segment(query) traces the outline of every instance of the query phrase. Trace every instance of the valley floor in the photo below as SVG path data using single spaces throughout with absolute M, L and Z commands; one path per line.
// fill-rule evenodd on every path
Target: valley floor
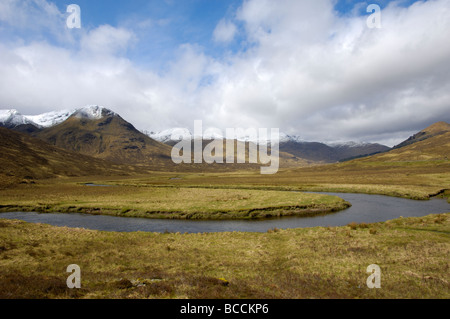
M 450 214 L 442 214 L 416 218 L 406 218 L 375 224 L 355 224 L 339 227 L 282 230 L 274 229 L 266 233 L 218 233 L 198 234 L 114 233 L 55 227 L 0 219 L 0 298 L 449 298 Z M 346 202 L 334 196 L 298 193 L 292 191 L 327 191 L 371 193 L 427 200 L 432 195 L 449 196 L 450 182 L 449 160 L 437 162 L 402 162 L 385 164 L 365 162 L 357 165 L 345 163 L 314 168 L 284 169 L 274 176 L 262 176 L 255 171 L 220 173 L 177 173 L 157 172 L 140 176 L 62 178 L 36 181 L 0 190 L 0 211 L 23 210 L 105 213 L 126 216 L 185 218 L 260 218 L 285 214 L 308 214 L 345 208 Z M 68 290 L 66 284 L 66 267 L 71 264 L 80 265 L 82 272 L 82 289 Z M 366 268 L 372 264 L 379 264 L 382 272 L 382 289 L 368 289 Z M 110 187 L 90 187 L 86 183 L 102 184 Z
M 22 185 L 18 187 L 0 192 L 0 211 L 42 212 L 81 213 L 111 215 L 123 217 L 163 218 L 176 219 L 254 219 L 285 216 L 308 216 L 335 212 L 350 207 L 349 203 L 337 197 L 317 194 L 297 193 L 278 190 L 236 189 L 231 188 L 221 189 L 201 187 L 171 186 L 131 185 L 109 184 L 113 186 L 88 186 L 84 183 L 79 183 L 71 181 L 28 186 Z
M 0 298 L 240 298 L 450 298 L 449 274 L 450 232 L 450 213 L 416 218 L 406 218 L 375 224 L 352 224 L 348 226 L 287 230 L 272 230 L 267 233 L 211 233 L 197 234 L 115 233 L 56 227 L 39 224 L 30 224 L 20 221 L 0 220 Z M 72 263 L 81 267 L 81 289 L 68 289 L 66 285 L 66 267 Z M 369 289 L 365 283 L 369 275 L 366 270 L 372 263 L 381 267 L 381 289 Z
M 96 177 L 61 178 L 35 181 L 0 190 L 0 211 L 77 212 L 132 217 L 195 219 L 252 219 L 295 215 L 300 216 L 329 213 L 347 208 L 350 204 L 334 196 L 300 193 L 305 191 L 320 192 L 346 192 L 376 194 L 424 200 L 436 195 L 450 197 L 450 161 L 401 162 L 389 163 L 371 162 L 345 163 L 308 168 L 283 169 L 274 175 L 262 175 L 257 171 L 203 173 L 181 172 L 154 172 L 143 175 Z M 103 186 L 95 187 L 86 186 L 90 183 Z

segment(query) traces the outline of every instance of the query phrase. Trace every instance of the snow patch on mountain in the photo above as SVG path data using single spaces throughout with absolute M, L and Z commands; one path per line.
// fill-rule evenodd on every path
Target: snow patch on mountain
M 96 105 L 91 105 L 78 109 L 74 112 L 74 116 L 78 118 L 82 118 L 86 119 L 97 120 L 109 115 L 114 115 L 115 113 L 108 109 L 104 107 Z
M 326 143 L 326 145 L 327 145 L 334 148 L 347 147 L 351 148 L 360 147 L 364 147 L 372 144 L 369 143 L 349 141 L 351 142 L 336 142 Z
M 206 129 L 201 135 L 193 135 L 190 130 L 186 128 L 177 128 L 169 129 L 158 132 L 143 132 L 153 139 L 163 143 L 177 142 L 186 139 L 198 139 L 203 138 L 204 140 L 225 139 L 227 138 L 226 133 L 219 129 L 211 127 Z M 271 133 L 269 129 L 268 133 L 268 141 L 261 140 L 258 136 L 258 130 L 235 130 L 232 139 L 242 142 L 248 142 L 265 145 L 270 143 Z M 299 136 L 293 136 L 283 133 L 279 134 L 280 143 L 291 141 L 300 142 L 304 142 Z
M 187 139 L 191 139 L 192 134 L 191 133 L 187 128 L 175 128 L 171 129 L 165 130 L 155 133 L 156 132 L 147 133 L 148 136 L 155 140 L 163 143 L 167 143 L 173 141 L 179 141 Z
M 23 115 L 15 109 L 0 110 L 0 125 L 11 128 L 23 125 L 30 124 L 40 128 L 48 128 L 59 124 L 65 121 L 74 114 L 78 118 L 98 120 L 106 116 L 115 115 L 116 113 L 104 107 L 96 105 L 89 105 L 84 107 L 68 110 L 53 111 L 37 115 Z
M 293 142 L 300 143 L 307 142 L 299 136 L 293 135 L 289 135 L 282 132 L 280 132 L 280 143 Z
M 32 121 L 38 125 L 45 128 L 54 126 L 59 124 L 63 122 L 69 118 L 70 116 L 76 112 L 76 108 L 72 110 L 66 110 L 56 111 L 45 113 L 38 115 L 26 116 L 26 118 Z
M 16 126 L 29 124 L 36 125 L 33 121 L 24 116 L 16 110 L 14 109 L 10 109 L 12 110 L 0 110 L 0 124 L 7 127 L 16 127 Z

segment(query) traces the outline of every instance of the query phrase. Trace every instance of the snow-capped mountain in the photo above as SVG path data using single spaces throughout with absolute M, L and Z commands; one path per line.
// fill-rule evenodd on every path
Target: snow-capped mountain
M 22 125 L 28 125 L 26 124 L 36 125 L 34 122 L 14 109 L 10 109 L 12 110 L 0 110 L 0 125 L 9 128 L 13 128 Z
M 116 113 L 106 108 L 95 105 L 91 105 L 74 110 L 75 112 L 66 112 L 55 117 L 49 116 L 45 117 L 47 123 L 53 123 L 69 116 L 66 120 L 57 125 L 42 128 L 30 133 L 34 137 L 36 137 L 54 146 L 74 152 L 107 160 L 113 163 L 120 164 L 147 164 L 152 163 L 171 164 L 171 147 L 158 142 L 140 132 L 130 123 L 125 120 Z
M 27 119 L 33 122 L 37 125 L 41 127 L 51 127 L 59 124 L 63 122 L 69 118 L 70 116 L 76 112 L 76 108 L 72 110 L 66 110 L 56 111 L 45 113 L 38 115 L 33 115 L 25 116 Z
M 295 135 L 289 135 L 282 132 L 280 132 L 280 143 L 293 142 L 299 143 L 306 142 L 306 141 L 299 136 Z
M 96 120 L 103 118 L 103 117 L 115 115 L 116 113 L 104 107 L 96 105 L 89 105 L 76 110 L 73 114 L 75 116 L 78 118 L 82 118 Z
M 156 133 L 154 132 L 147 133 L 145 132 L 148 136 L 160 142 L 168 144 L 171 142 L 177 142 L 186 139 L 190 139 L 192 135 L 192 133 L 186 128 L 174 128 L 172 129 L 164 130 Z
M 201 139 L 205 140 L 228 139 L 227 132 L 213 127 L 204 129 L 202 133 L 197 135 L 186 128 L 175 128 L 153 133 L 142 132 L 136 133 L 131 123 L 122 120 L 118 114 L 104 107 L 96 105 L 89 105 L 83 107 L 70 110 L 55 111 L 42 114 L 29 116 L 23 115 L 16 110 L 0 110 L 0 125 L 9 128 L 37 136 L 46 141 L 54 142 L 56 135 L 61 137 L 57 146 L 73 150 L 93 144 L 90 139 L 94 135 L 81 133 L 92 126 L 97 130 L 100 123 L 103 129 L 109 128 L 108 122 L 101 122 L 107 118 L 115 118 L 126 127 L 130 128 L 134 133 L 133 139 L 141 140 L 148 144 L 160 142 L 166 144 L 165 147 L 174 145 L 184 139 Z M 290 135 L 280 131 L 279 138 L 280 151 L 308 161 L 329 163 L 384 152 L 390 149 L 386 146 L 374 143 L 346 142 L 331 143 L 309 142 L 296 135 Z M 232 139 L 242 142 L 250 142 L 261 145 L 270 145 L 271 132 L 267 130 L 267 140 L 261 140 L 258 130 L 236 130 Z M 136 145 L 127 140 L 124 149 L 146 149 L 141 145 Z M 74 141 L 64 140 L 67 134 L 72 136 L 77 145 L 72 145 Z M 132 161 L 138 154 L 128 155 L 127 160 Z M 158 154 L 163 154 L 167 150 L 158 150 Z M 82 121 L 66 121 L 70 118 Z M 146 142 L 147 135 L 152 139 Z M 88 149 L 85 154 L 92 155 Z M 91 141 L 84 146 L 84 141 Z M 99 148 L 104 152 L 104 145 Z M 128 132 L 122 135 L 127 136 Z
M 96 105 L 90 105 L 70 110 L 53 111 L 37 115 L 23 115 L 14 109 L 8 110 L 0 110 L 0 125 L 10 128 L 28 124 L 33 125 L 39 128 L 48 128 L 59 124 L 67 120 L 70 116 L 74 115 L 79 118 L 83 118 L 96 120 L 109 115 L 114 115 L 115 113 L 104 107 Z
M 336 142 L 326 143 L 326 145 L 336 148 L 345 147 L 364 147 L 369 145 L 372 143 L 360 142 L 351 141 L 349 142 Z
M 185 128 L 173 128 L 157 132 L 145 133 L 150 137 L 160 142 L 167 144 L 172 144 L 181 140 L 186 139 L 192 139 L 203 138 L 204 140 L 223 139 L 227 138 L 225 133 L 219 129 L 215 128 L 208 128 L 204 131 L 202 136 L 197 136 L 193 134 L 189 129 Z M 233 139 L 242 142 L 251 142 L 257 144 L 267 144 L 270 140 L 270 131 L 269 134 L 269 141 L 260 141 L 257 134 L 250 134 L 249 135 L 250 131 L 242 130 L 244 131 L 235 130 L 234 134 Z M 279 137 L 280 144 L 289 141 L 302 142 L 303 140 L 298 136 L 290 135 L 280 132 Z
M 309 161 L 318 162 L 331 163 L 351 158 L 365 156 L 376 153 L 388 151 L 389 147 L 375 143 L 353 142 L 322 143 L 306 141 L 297 135 L 291 135 L 281 132 L 279 133 L 279 146 L 281 151 Z M 194 136 L 188 128 L 175 128 L 155 133 L 146 134 L 152 138 L 167 145 L 174 145 L 183 139 L 194 139 L 201 138 L 201 136 Z M 270 145 L 270 139 L 266 141 L 258 139 L 257 131 L 246 130 L 235 130 L 235 134 L 233 139 L 242 142 L 251 142 L 260 145 Z M 228 138 L 225 133 L 218 129 L 212 128 L 204 129 L 203 136 L 203 140 L 222 139 Z M 268 132 L 268 138 L 270 138 L 270 132 Z

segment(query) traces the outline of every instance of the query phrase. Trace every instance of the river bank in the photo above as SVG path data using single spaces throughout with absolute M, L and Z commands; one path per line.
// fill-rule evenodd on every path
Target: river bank
M 450 214 L 442 214 L 423 217 L 403 218 L 375 224 L 352 224 L 340 227 L 322 227 L 286 230 L 274 229 L 264 233 L 242 233 L 238 232 L 189 234 L 136 232 L 130 233 L 105 232 L 52 226 L 0 219 L 0 298 L 219 298 L 279 298 L 283 299 L 298 298 L 450 298 L 448 258 L 450 251 Z M 75 263 L 81 267 L 81 289 L 68 290 L 66 267 Z M 366 267 L 375 263 L 381 267 L 381 289 L 368 289 Z

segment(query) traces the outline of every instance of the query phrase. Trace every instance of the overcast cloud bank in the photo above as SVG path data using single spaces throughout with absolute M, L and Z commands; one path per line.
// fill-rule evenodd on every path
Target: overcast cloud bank
M 202 120 L 207 125 L 224 129 L 228 127 L 255 127 L 278 128 L 285 133 L 299 135 L 304 139 L 328 142 L 352 140 L 383 143 L 392 146 L 419 130 L 437 121 L 450 121 L 450 0 L 418 1 L 406 9 L 392 2 L 382 11 L 382 29 L 369 29 L 366 24 L 367 15 L 350 14 L 342 15 L 335 11 L 332 0 L 301 1 L 293 0 L 246 0 L 237 10 L 223 18 L 211 32 L 211 41 L 229 53 L 219 57 L 207 55 L 199 43 L 183 43 L 164 69 L 157 70 L 141 66 L 130 57 L 129 53 L 140 44 L 139 33 L 146 24 L 142 21 L 122 26 L 102 25 L 73 31 L 65 27 L 66 14 L 46 0 L 5 0 L 0 2 L 0 109 L 15 108 L 23 114 L 34 114 L 95 104 L 107 106 L 142 130 L 156 131 L 174 127 L 192 128 L 195 119 Z M 228 46 L 238 40 L 240 50 L 231 50 Z M 146 32 L 152 32 L 151 23 Z

